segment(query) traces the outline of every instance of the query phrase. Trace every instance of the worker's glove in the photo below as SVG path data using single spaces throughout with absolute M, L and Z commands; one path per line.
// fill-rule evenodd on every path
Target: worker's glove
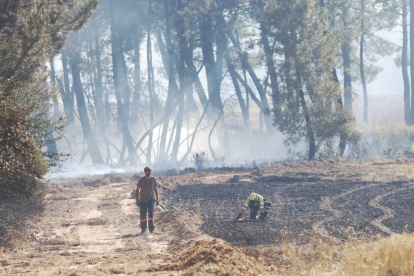
M 159 205 L 159 201 L 157 199 L 156 202 L 155 202 L 157 206 Z
M 138 198 L 136 201 L 136 204 L 139 208 L 140 206 L 140 202 Z
M 240 212 L 235 219 L 235 220 L 239 220 L 241 218 L 242 214 Z

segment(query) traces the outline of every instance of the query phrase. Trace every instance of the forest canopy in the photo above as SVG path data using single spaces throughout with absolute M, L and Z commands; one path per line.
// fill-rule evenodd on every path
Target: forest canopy
M 72 35 L 60 54 L 50 60 L 51 82 L 59 84 L 62 107 L 57 103 L 54 109 L 65 112 L 69 125 L 65 141 L 61 147 L 79 152 L 76 162 L 80 164 L 105 164 L 123 167 L 150 164 L 163 168 L 191 165 L 196 157 L 206 153 L 213 161 L 212 165 L 217 165 L 225 159 L 256 159 L 254 152 L 274 152 L 283 147 L 300 146 L 303 155 L 308 159 L 327 154 L 332 157 L 354 156 L 362 153 L 349 150 L 360 147 L 361 134 L 354 128 L 353 102 L 355 97 L 354 85 L 362 82 L 364 102 L 364 122 L 368 123 L 368 100 L 366 84 L 374 80 L 381 70 L 375 63 L 380 55 L 391 55 L 397 50 L 391 43 L 375 35 L 377 31 L 395 29 L 400 18 L 397 14 L 408 6 L 405 2 L 354 0 L 327 1 L 313 0 L 300 1 L 230 0 L 225 1 L 101 0 L 89 24 L 78 33 Z M 240 147 L 244 147 L 248 153 L 241 154 Z M 409 115 L 410 105 L 404 110 Z

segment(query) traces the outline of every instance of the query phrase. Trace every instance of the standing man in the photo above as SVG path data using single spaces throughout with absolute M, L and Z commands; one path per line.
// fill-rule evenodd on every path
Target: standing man
M 157 183 L 155 178 L 150 176 L 152 171 L 150 167 L 145 167 L 144 170 L 145 176 L 140 179 L 137 184 L 136 195 L 136 203 L 140 208 L 140 218 L 141 234 L 145 234 L 147 227 L 147 212 L 148 210 L 149 230 L 152 234 L 154 230 L 154 206 L 156 202 L 157 206 L 159 204 L 158 199 Z

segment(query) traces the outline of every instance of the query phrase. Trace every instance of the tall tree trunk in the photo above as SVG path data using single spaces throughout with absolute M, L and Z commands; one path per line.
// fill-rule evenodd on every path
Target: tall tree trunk
M 117 105 L 117 112 L 119 123 L 123 136 L 123 140 L 124 144 L 128 149 L 128 155 L 129 163 L 132 167 L 136 162 L 136 155 L 133 144 L 128 124 L 128 116 L 129 114 L 125 112 L 124 105 L 122 101 L 125 91 L 125 84 L 121 82 L 125 80 L 121 78 L 123 69 L 122 60 L 120 60 L 120 53 L 123 57 L 122 46 L 122 41 L 119 36 L 119 30 L 117 29 L 115 19 L 114 0 L 110 0 L 110 6 L 109 11 L 110 19 L 111 41 L 111 50 L 113 70 L 113 76 L 115 92 L 116 99 Z M 123 159 L 123 156 L 121 155 L 120 159 Z
M 343 58 L 344 62 L 344 92 L 345 108 L 348 108 L 352 113 L 352 85 L 351 70 L 350 49 L 350 44 L 345 43 L 342 47 Z
M 166 33 L 165 35 L 167 47 L 167 51 L 165 51 L 165 47 L 162 38 L 161 32 L 159 30 L 157 37 L 158 44 L 161 52 L 165 68 L 167 72 L 169 82 L 168 83 L 168 92 L 165 107 L 165 115 L 166 119 L 163 124 L 160 143 L 159 156 L 159 162 L 162 164 L 167 161 L 168 157 L 168 152 L 166 152 L 167 135 L 170 123 L 170 119 L 169 118 L 172 111 L 172 107 L 174 98 L 179 92 L 177 91 L 179 90 L 175 79 L 174 68 L 173 59 L 174 61 L 174 48 L 173 50 L 171 39 L 170 4 L 168 0 L 164 0 L 165 15 L 166 25 Z
M 51 68 L 50 69 L 51 73 L 50 77 L 51 79 L 51 83 L 56 84 L 56 76 L 54 62 L 54 57 L 53 57 L 49 60 Z M 58 115 L 59 113 L 59 105 L 57 97 L 55 100 L 54 98 L 54 111 L 55 115 Z
M 336 84 L 338 88 L 338 96 L 336 104 L 336 108 L 340 109 L 344 108 L 344 107 L 341 95 L 340 87 L 340 83 L 338 78 L 337 73 L 335 68 L 333 68 L 332 75 L 333 80 Z M 338 147 L 338 155 L 341 157 L 343 157 L 345 151 L 346 145 L 346 134 L 342 132 L 340 134 L 340 139 Z
M 104 90 L 104 101 L 105 119 L 105 126 L 110 132 L 111 128 L 111 117 L 112 109 L 110 101 L 109 102 L 110 93 L 108 88 L 107 88 L 105 89 Z
M 70 85 L 69 76 L 68 63 L 67 48 L 66 48 L 62 50 L 62 59 L 63 79 L 64 89 L 65 93 L 63 98 L 62 96 L 63 104 L 64 102 L 65 113 L 68 119 L 68 122 L 71 126 L 74 122 L 74 118 L 73 114 L 74 110 L 74 94 L 72 90 L 71 92 Z
M 47 150 L 52 153 L 53 152 L 55 156 L 58 152 L 56 142 L 54 139 L 54 135 L 51 129 L 48 129 L 49 133 L 48 138 L 48 140 L 54 141 L 50 144 L 47 144 Z M 55 71 L 54 67 L 54 63 L 53 58 L 50 59 L 50 63 L 51 69 L 50 67 L 51 75 L 51 83 L 55 84 L 56 82 Z M 59 112 L 59 108 L 58 104 L 57 99 L 54 99 L 54 112 L 53 116 L 58 116 Z M 48 115 L 45 116 L 49 116 L 49 113 Z
M 235 70 L 235 66 L 229 54 L 229 50 L 225 44 L 224 54 L 228 70 L 230 74 L 236 93 L 242 113 L 245 130 L 250 127 L 249 120 L 248 111 L 244 100 L 242 94 L 237 78 L 237 74 Z
M 187 49 L 187 53 L 184 58 L 185 58 L 186 68 L 187 68 L 187 72 L 189 79 L 194 85 L 195 90 L 197 94 L 201 104 L 204 106 L 206 105 L 208 100 L 203 87 L 199 78 L 197 70 L 193 62 L 192 55 L 193 47 Z
M 270 77 L 271 86 L 273 102 L 274 102 L 275 122 L 277 122 L 277 117 L 279 116 L 280 112 L 280 94 L 279 87 L 277 79 L 277 75 L 275 65 L 273 59 L 273 49 L 271 49 L 268 37 L 268 33 L 269 31 L 267 27 L 266 22 L 262 21 L 261 26 L 261 36 L 264 48 L 268 73 Z
M 199 114 L 198 107 L 194 97 L 192 88 L 191 83 L 187 83 L 188 87 L 186 89 L 186 98 L 185 105 L 188 115 L 188 112 L 191 112 L 194 116 L 198 116 Z M 189 82 L 190 81 L 189 74 L 188 70 L 186 70 L 187 77 L 186 78 L 187 82 Z
M 342 99 L 342 95 L 340 87 L 340 84 L 337 73 L 336 68 L 332 68 L 331 80 L 335 83 L 336 83 L 338 93 L 337 94 L 336 108 L 339 109 L 343 109 L 344 107 Z M 337 153 L 338 151 L 338 156 L 343 157 L 346 147 L 346 138 L 347 140 L 346 133 L 345 133 L 341 131 L 340 134 L 340 140 L 338 146 Z M 331 28 L 335 28 L 335 21 L 333 18 L 330 23 Z M 330 103 L 330 99 L 328 99 L 328 101 L 327 105 L 330 105 L 329 108 L 333 108 L 332 107 Z M 324 2 L 322 1 L 321 0 L 321 4 L 322 8 L 324 6 Z M 331 62 L 331 59 L 327 61 Z M 330 12 L 333 14 L 333 11 Z
M 214 39 L 213 26 L 211 11 L 207 11 L 203 14 L 202 19 L 200 32 L 201 34 L 201 45 L 207 78 L 207 83 L 209 95 L 209 99 L 214 112 L 218 114 L 223 109 L 220 93 L 220 82 L 218 78 L 218 74 L 216 68 L 216 64 L 214 56 L 213 39 Z
M 402 60 L 402 71 L 404 86 L 404 115 L 405 123 L 410 126 L 410 81 L 408 73 L 408 35 L 407 12 L 407 2 L 408 1 L 404 0 L 402 1 L 403 9 L 402 19 L 403 37 Z
M 342 52 L 344 64 L 343 63 L 344 73 L 344 98 L 345 108 L 348 108 L 352 113 L 352 82 L 351 71 L 350 44 L 346 41 L 342 46 Z M 344 27 L 348 26 L 346 20 L 347 16 L 347 11 L 345 7 L 343 9 Z
M 177 126 L 171 156 L 171 163 L 176 164 L 178 160 L 178 152 L 181 139 L 181 134 L 183 122 L 184 112 L 184 98 L 186 94 L 186 90 L 188 85 L 187 80 L 187 76 L 184 57 L 185 57 L 186 45 L 185 29 L 184 20 L 180 12 L 184 9 L 183 5 L 180 0 L 177 1 L 178 10 L 178 14 L 176 17 L 176 24 L 175 22 L 180 57 L 177 70 L 179 75 L 180 81 L 180 89 L 177 95 L 178 108 L 177 119 Z
M 361 20 L 361 30 L 362 32 L 360 40 L 360 69 L 361 79 L 363 87 L 364 107 L 364 123 L 368 124 L 368 101 L 367 88 L 364 69 L 364 40 L 365 24 L 364 20 L 365 16 L 364 11 L 365 13 L 365 7 L 364 0 L 361 0 L 362 19 Z
M 246 106 L 248 121 L 249 129 L 251 128 L 250 115 L 250 98 L 249 93 L 246 88 L 245 90 L 246 98 Z M 246 73 L 244 68 L 243 69 L 244 79 L 247 83 Z
M 411 93 L 411 104 L 410 121 L 410 125 L 414 125 L 414 51 L 411 49 L 414 49 L 414 24 L 410 24 L 410 50 L 411 48 L 410 55 L 410 63 Z M 410 23 L 414 23 L 414 0 L 410 0 Z
M 204 89 L 202 85 L 196 69 L 191 59 L 191 61 L 186 62 L 188 73 L 191 81 L 194 85 L 195 90 L 197 94 L 201 104 L 204 106 L 206 105 L 208 101 Z
M 242 52 L 240 45 L 235 37 L 231 31 L 227 23 L 225 23 L 227 35 L 236 49 L 236 51 L 242 63 L 243 68 L 246 69 L 254 83 L 260 97 L 262 106 L 265 111 L 269 110 L 269 105 L 266 92 L 264 90 L 259 78 L 257 76 L 248 60 L 248 56 L 246 52 Z M 265 123 L 268 133 L 274 133 L 275 129 L 273 125 L 272 120 L 269 116 L 264 116 Z M 223 21 L 224 23 L 224 18 Z
M 288 107 L 293 116 L 295 116 L 296 112 L 295 104 L 294 91 L 294 81 L 291 75 L 292 71 L 291 52 L 290 54 L 291 49 L 289 41 L 290 41 L 288 38 L 287 40 L 283 45 L 285 59 L 284 66 L 283 65 L 284 69 L 286 84 L 287 94 Z
M 128 74 L 126 62 L 124 54 L 123 44 L 122 41 L 123 41 L 122 37 L 118 37 L 120 38 L 118 42 L 120 51 L 118 52 L 119 56 L 119 60 L 121 63 L 121 67 L 122 69 L 119 74 L 120 76 L 122 87 L 122 91 L 123 103 L 125 115 L 125 119 L 128 125 L 130 120 L 131 114 L 131 94 L 128 79 Z
M 236 72 L 235 73 L 235 74 L 240 83 L 245 87 L 245 89 L 249 94 L 251 98 L 257 105 L 260 108 L 261 112 L 265 113 L 266 110 L 261 102 L 256 96 L 253 91 L 244 79 Z
M 183 58 L 185 62 L 188 81 L 194 84 L 194 87 L 199 99 L 201 104 L 204 106 L 207 104 L 207 98 L 205 92 L 198 75 L 198 72 L 193 62 L 193 56 L 194 46 L 193 39 L 194 38 L 190 37 L 189 42 L 184 44 L 185 52 L 185 56 L 181 58 Z M 187 97 L 191 97 L 191 102 L 198 111 L 198 107 L 194 104 L 195 102 L 192 91 L 192 89 L 188 89 Z M 176 63 L 179 64 L 178 55 L 175 55 L 176 59 Z M 193 25 L 192 23 L 190 29 Z M 192 29 L 189 30 L 192 31 Z
M 163 63 L 165 70 L 166 70 L 169 81 L 171 80 L 172 92 L 172 97 L 176 97 L 176 92 L 179 90 L 178 85 L 176 81 L 174 69 L 174 58 L 176 54 L 173 48 L 171 40 L 171 31 L 170 33 L 171 26 L 168 26 L 169 32 L 169 34 L 166 33 L 165 37 L 166 41 L 166 46 L 164 43 L 161 32 L 159 31 L 158 30 L 157 37 L 157 42 L 160 50 Z M 168 92 L 167 97 L 170 95 Z M 179 60 L 178 58 L 175 60 Z
M 248 120 L 248 131 L 249 133 L 251 129 L 250 114 L 250 96 L 249 89 L 246 89 L 245 87 L 246 101 L 246 105 Z M 244 67 L 242 68 L 243 72 L 244 81 L 246 84 L 247 86 L 247 79 L 246 70 Z M 235 33 L 237 40 L 237 42 L 240 46 L 240 42 L 237 30 L 236 28 Z M 242 86 L 246 87 L 245 85 Z
M 309 160 L 313 159 L 316 153 L 316 145 L 313 128 L 312 123 L 310 116 L 309 110 L 308 110 L 306 102 L 302 85 L 302 82 L 300 69 L 297 64 L 296 67 L 296 73 L 298 84 L 298 93 L 300 101 L 300 104 L 302 108 L 305 119 L 307 138 L 309 145 Z
M 153 80 L 152 59 L 151 36 L 151 26 L 152 6 L 152 0 L 149 0 L 149 7 L 148 16 L 149 16 L 147 28 L 147 58 L 148 88 L 150 104 L 150 132 L 148 136 L 149 137 L 148 142 L 147 153 L 147 157 L 146 162 L 148 165 L 152 163 L 152 149 L 153 135 L 154 113 L 154 99 Z
M 95 135 L 92 129 L 89 121 L 88 114 L 85 102 L 82 84 L 80 75 L 81 69 L 82 59 L 80 53 L 78 49 L 72 49 L 70 58 L 71 64 L 72 75 L 73 83 L 73 88 L 76 98 L 79 116 L 83 132 L 83 134 L 87 144 L 89 153 L 92 159 L 93 164 L 104 164 L 98 145 L 95 140 Z M 78 47 L 79 43 L 79 35 L 75 33 L 72 36 L 72 41 L 73 47 Z
M 298 46 L 297 37 L 297 32 L 291 24 L 290 34 L 292 43 L 290 43 L 289 51 L 292 59 L 295 59 L 297 52 L 297 44 Z M 298 83 L 301 84 L 301 81 L 297 80 L 296 79 L 295 86 L 296 84 L 296 89 L 295 100 L 293 101 L 292 112 L 295 114 L 299 114 L 300 112 L 301 101 L 300 96 L 300 92 L 298 88 Z M 304 90 L 303 89 L 302 84 L 301 86 L 300 84 L 300 89 Z M 295 67 L 296 71 L 298 68 L 296 65 Z M 312 96 L 309 94 L 308 92 L 309 96 Z
M 133 38 L 134 48 L 134 88 L 132 104 L 131 117 L 131 121 L 136 127 L 139 119 L 139 113 L 141 108 L 140 105 L 141 91 L 142 87 L 141 80 L 141 68 L 140 64 L 141 60 L 140 55 L 140 46 L 142 41 L 141 34 L 140 32 L 136 30 L 134 34 L 134 40 Z
M 104 101 L 104 95 L 109 92 L 104 92 L 103 83 L 103 79 L 101 59 L 101 51 L 99 35 L 99 29 L 95 22 L 93 25 L 93 32 L 95 44 L 95 50 L 93 54 L 95 59 L 96 69 L 96 75 L 95 79 L 96 93 L 95 102 L 97 114 L 97 121 L 100 130 L 105 140 L 107 155 L 105 161 L 108 165 L 109 160 L 111 159 L 110 154 L 110 149 L 107 137 L 106 136 L 107 130 L 110 126 L 110 118 L 107 112 L 106 101 Z M 109 105 L 109 98 L 108 103 Z
M 195 100 L 193 91 L 192 87 L 191 73 L 187 65 L 186 68 L 186 81 L 188 86 L 186 89 L 186 102 L 187 118 L 190 110 L 194 116 L 199 116 L 200 114 L 199 113 L 197 104 Z M 191 36 L 189 40 L 185 45 L 184 43 L 185 51 L 185 57 L 182 57 L 184 61 L 182 62 L 186 63 L 187 60 L 193 61 L 193 57 L 194 45 L 193 39 Z M 199 95 L 199 91 L 196 90 L 196 91 Z M 222 59 L 221 64 L 224 63 Z M 192 23 L 191 26 L 192 28 Z M 187 124 L 188 126 L 188 121 Z
M 218 22 L 216 28 L 216 65 L 217 79 L 219 83 L 219 87 L 218 90 L 221 91 L 221 81 L 223 77 L 223 71 L 224 53 L 227 41 L 226 40 L 226 36 L 224 31 L 224 27 L 222 23 Z
M 94 54 L 96 66 L 96 74 L 97 72 L 96 81 L 96 89 L 95 102 L 96 108 L 97 122 L 102 133 L 105 135 L 105 111 L 104 102 L 103 79 L 102 72 L 101 57 L 101 53 L 99 37 L 99 31 L 97 27 L 98 26 L 94 26 L 93 31 L 94 32 L 95 48 Z

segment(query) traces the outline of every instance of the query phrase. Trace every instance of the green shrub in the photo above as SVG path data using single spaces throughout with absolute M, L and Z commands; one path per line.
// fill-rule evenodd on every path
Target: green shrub
M 35 143 L 31 140 L 30 133 L 26 130 L 27 124 L 27 116 L 23 115 L 21 111 L 10 106 L 6 97 L 0 95 L 0 151 L 0 199 L 5 197 L 16 196 L 22 196 L 26 198 L 31 198 L 35 197 L 42 179 L 48 170 L 46 166 L 41 152 Z

